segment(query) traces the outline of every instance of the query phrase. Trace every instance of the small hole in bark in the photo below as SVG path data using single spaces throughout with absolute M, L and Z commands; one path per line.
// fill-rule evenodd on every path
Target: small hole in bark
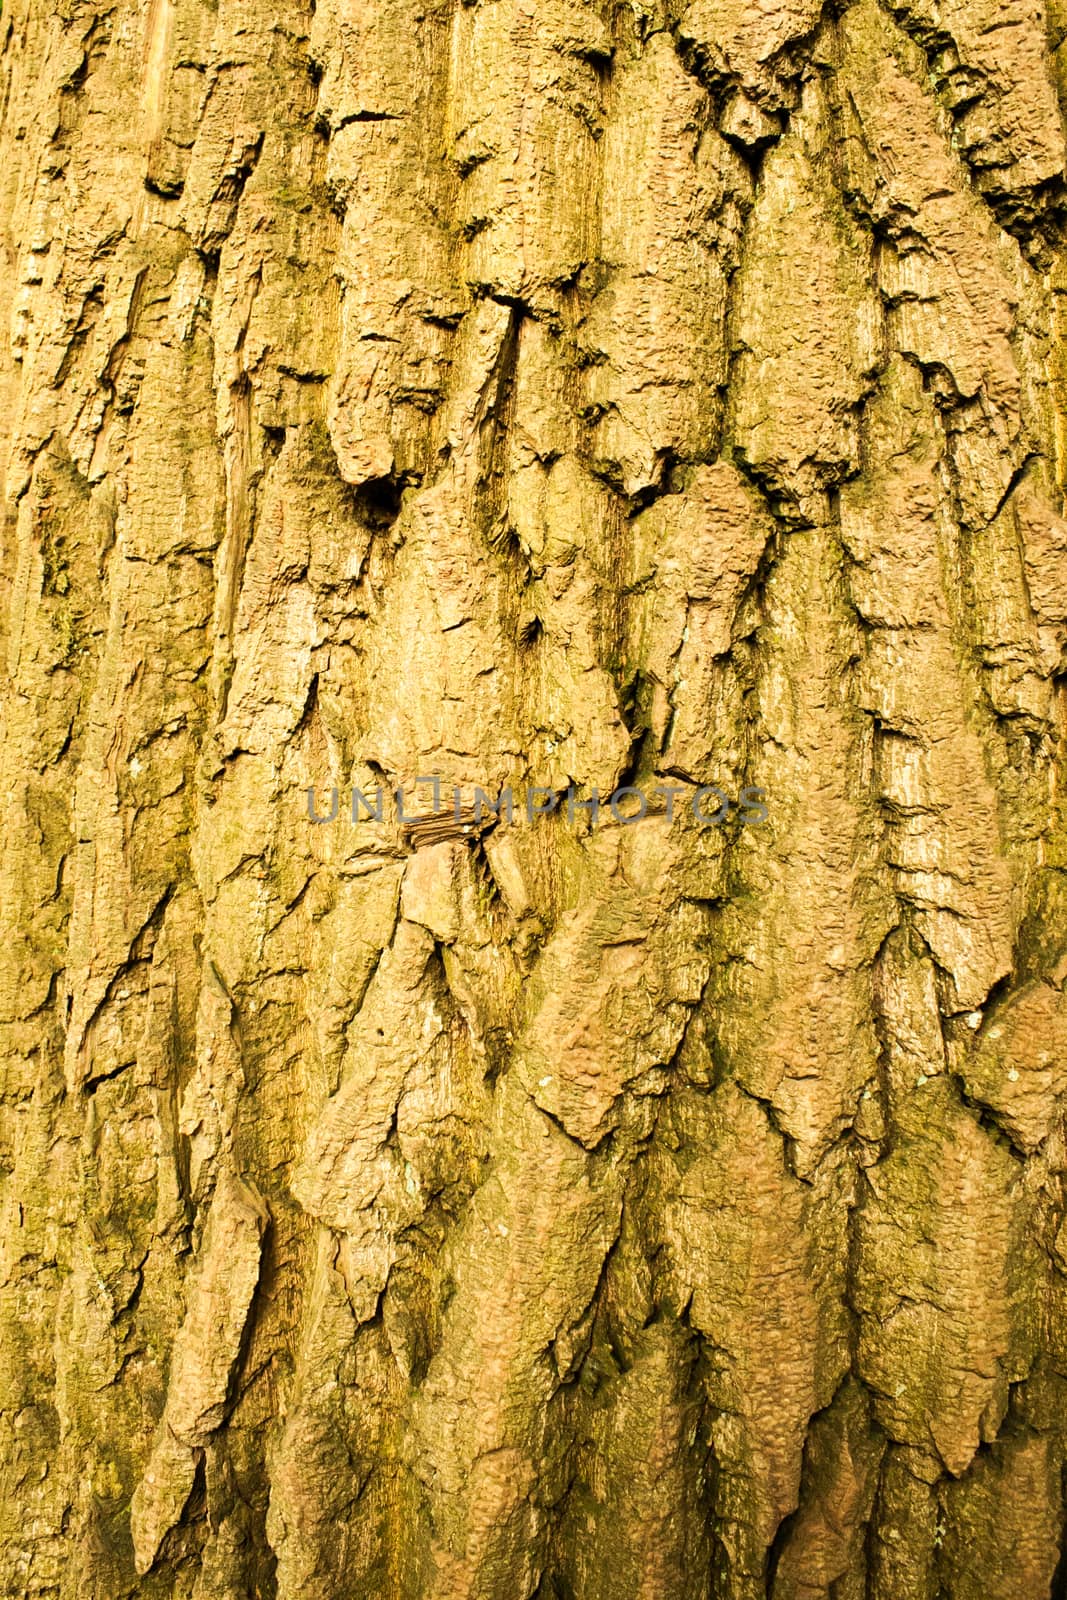
M 369 523 L 375 526 L 383 526 L 394 521 L 400 510 L 404 483 L 391 477 L 383 477 L 366 481 L 355 490 L 356 505 Z
M 264 428 L 264 452 L 271 464 L 276 460 L 284 446 L 286 435 L 286 430 L 284 426 L 269 426 Z

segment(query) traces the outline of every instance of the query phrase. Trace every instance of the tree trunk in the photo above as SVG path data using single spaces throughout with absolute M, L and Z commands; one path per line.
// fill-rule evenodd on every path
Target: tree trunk
M 4 1067 L 0 1255 L 0 1593 L 79 1600 L 861 1600 L 1030 1600 L 1061 1593 L 1067 1427 L 1067 822 L 1062 797 L 1067 586 L 1060 17 L 1033 0 L 776 0 L 428 0 L 9 0 L 2 17 L 3 682 L 0 1003 Z

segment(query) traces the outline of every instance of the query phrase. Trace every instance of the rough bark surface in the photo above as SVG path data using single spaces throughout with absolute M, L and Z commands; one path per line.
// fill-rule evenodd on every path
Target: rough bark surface
M 1 627 L 0 1594 L 95 1600 L 1035 1600 L 1062 1592 L 1067 1409 L 1067 819 L 1063 799 L 1067 594 L 1063 0 L 665 0 L 7 0 L 0 23 Z M 476 790 L 678 785 L 677 804 L 637 823 L 558 810 L 468 834 L 349 815 L 349 794 L 433 774 L 469 808 Z M 766 790 L 767 823 L 699 826 L 687 800 L 706 783 Z

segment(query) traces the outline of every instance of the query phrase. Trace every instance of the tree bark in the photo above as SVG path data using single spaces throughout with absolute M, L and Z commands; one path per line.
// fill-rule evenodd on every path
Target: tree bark
M 84 1600 L 1034 1600 L 1062 1592 L 1067 1400 L 1067 821 L 1062 800 L 1067 620 L 1061 0 L 854 0 L 666 0 L 317 0 L 8 0 L 2 28 L 2 688 L 0 910 L 0 1594 Z M 483 809 L 510 788 L 515 816 Z

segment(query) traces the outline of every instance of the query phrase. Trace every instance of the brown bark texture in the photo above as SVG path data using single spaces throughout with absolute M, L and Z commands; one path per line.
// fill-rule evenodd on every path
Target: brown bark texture
M 6 0 L 0 20 L 0 705 L 0 1595 L 13 1600 L 1037 1600 L 1062 1594 L 1067 1444 L 1067 820 L 1063 800 L 1067 613 L 1063 0 L 326 0 Z M 768 818 L 695 816 L 694 797 L 762 789 Z M 644 818 L 574 803 L 625 785 L 655 799 Z M 474 804 L 508 786 L 517 810 L 494 821 Z

